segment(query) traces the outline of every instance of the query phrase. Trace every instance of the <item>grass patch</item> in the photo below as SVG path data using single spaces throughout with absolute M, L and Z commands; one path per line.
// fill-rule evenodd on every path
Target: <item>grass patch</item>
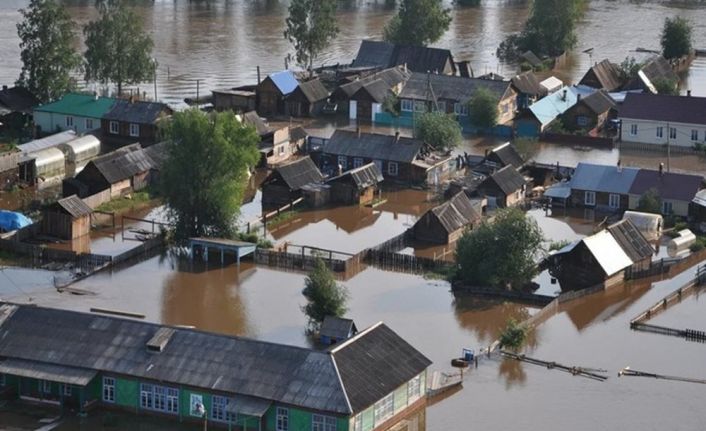
M 259 237 L 256 233 L 250 233 L 240 232 L 236 235 L 238 240 L 257 244 L 257 247 L 267 249 L 273 248 L 273 242 L 263 237 Z
M 267 220 L 267 225 L 276 225 L 284 222 L 292 218 L 300 212 L 298 209 L 291 209 L 293 210 L 284 211 Z
M 440 266 L 432 270 L 428 271 L 423 274 L 424 278 L 430 280 L 441 280 L 450 282 L 454 280 L 456 276 L 456 267 L 451 264 L 447 266 Z
M 153 198 L 149 191 L 141 191 L 139 192 L 135 192 L 124 197 L 118 198 L 102 204 L 96 210 L 107 212 L 123 212 L 132 210 L 143 206 Z

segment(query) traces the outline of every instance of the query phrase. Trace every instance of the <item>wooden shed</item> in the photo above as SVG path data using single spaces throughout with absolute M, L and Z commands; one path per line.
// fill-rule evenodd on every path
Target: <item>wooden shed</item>
M 279 115 L 285 113 L 285 98 L 295 90 L 299 84 L 294 74 L 290 70 L 280 72 L 271 74 L 258 84 L 256 89 L 257 111 L 260 115 Z
M 73 195 L 62 199 L 46 208 L 43 213 L 41 228 L 42 233 L 50 236 L 68 240 L 72 240 L 83 236 L 89 234 L 90 230 L 90 218 L 93 210 L 77 196 Z
M 426 212 L 414 225 L 413 230 L 415 239 L 421 241 L 439 244 L 447 244 L 456 241 L 463 233 L 467 227 L 472 227 L 480 222 L 482 218 L 482 210 L 480 201 L 474 202 L 469 199 L 465 192 L 461 191 L 455 195 L 448 201 Z
M 319 114 L 326 103 L 330 93 L 319 79 L 314 79 L 299 84 L 293 92 L 286 97 L 287 114 L 297 117 L 308 116 L 314 116 Z
M 512 165 L 508 165 L 489 176 L 481 183 L 479 184 L 477 189 L 479 194 L 487 197 L 491 207 L 498 207 L 503 208 L 522 204 L 524 200 L 526 188 L 526 182 L 524 178 Z
M 319 183 L 323 182 L 323 176 L 309 156 L 302 158 L 279 166 L 272 171 L 262 183 L 262 205 L 269 206 L 284 205 L 300 197 L 302 186 L 312 183 Z
M 326 316 L 321 326 L 319 333 L 321 343 L 328 345 L 336 344 L 337 342 L 344 341 L 356 335 L 358 331 L 355 324 L 352 319 L 349 319 L 332 316 Z
M 332 202 L 350 205 L 354 204 L 359 205 L 367 204 L 373 201 L 379 183 L 383 181 L 383 176 L 375 163 L 369 163 L 369 164 L 353 169 L 342 174 L 327 181 L 331 186 L 331 198 Z

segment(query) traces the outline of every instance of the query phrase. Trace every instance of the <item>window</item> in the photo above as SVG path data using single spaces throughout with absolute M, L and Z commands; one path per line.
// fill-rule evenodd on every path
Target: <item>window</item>
M 691 132 L 691 140 L 694 141 L 698 141 L 698 130 L 694 129 L 692 129 Z
M 276 431 L 289 431 L 288 424 L 288 409 L 278 407 L 276 410 Z
M 658 126 L 656 129 L 656 137 L 659 138 L 663 138 L 663 128 L 662 126 Z
M 312 431 L 336 431 L 336 418 L 334 417 L 320 415 L 314 414 L 312 417 Z
M 412 112 L 414 108 L 414 105 L 412 100 L 406 99 L 402 99 L 401 102 L 401 111 L 408 112 Z
M 140 405 L 142 408 L 170 413 L 178 413 L 178 389 L 148 384 L 141 384 L 140 389 Z
M 231 403 L 231 399 L 227 397 L 213 395 L 212 399 L 211 418 L 216 421 L 226 422 L 234 422 L 236 416 L 232 413 L 227 412 L 227 406 Z
M 74 126 L 74 118 L 71 116 L 66 116 L 65 119 L 66 127 L 70 127 L 69 128 Z
M 129 126 L 129 132 L 131 137 L 139 137 L 140 135 L 140 129 L 139 124 L 137 124 L 131 123 Z
M 609 207 L 612 208 L 619 208 L 620 206 L 620 195 L 618 194 L 610 194 L 609 197 Z
M 363 417 L 362 413 L 359 413 L 359 414 L 355 416 L 354 423 L 354 427 L 353 431 L 363 431 Z
M 672 139 L 676 139 L 677 137 L 677 129 L 675 128 L 671 128 L 670 126 L 669 131 L 669 138 Z
M 353 168 L 358 168 L 363 166 L 363 159 L 358 157 L 357 157 L 353 159 Z
M 630 127 L 630 135 L 635 136 L 637 135 L 638 131 L 638 125 L 636 124 L 631 124 Z
M 390 394 L 378 402 L 374 406 L 374 414 L 375 426 L 381 423 L 388 418 L 392 416 L 394 412 L 393 399 L 393 394 Z
M 437 102 L 438 112 L 446 113 L 446 102 L 444 101 L 439 101 Z
M 586 191 L 585 194 L 585 199 L 584 201 L 585 205 L 595 205 L 596 201 L 595 200 L 595 192 L 591 191 Z
M 93 123 L 93 119 L 91 119 L 87 118 L 86 120 L 85 118 L 85 129 L 87 130 L 91 130 L 94 128 Z
M 119 132 L 119 123 L 116 121 L 110 121 L 109 126 L 109 132 L 112 134 L 118 134 Z
M 337 161 L 338 159 L 338 164 L 342 169 L 343 171 L 347 170 L 347 157 L 345 156 L 338 156 Z
M 410 400 L 418 398 L 420 394 L 421 384 L 421 376 L 419 375 L 411 379 L 408 383 L 408 397 Z
M 278 151 L 279 155 L 283 155 L 285 151 L 285 145 L 281 145 L 280 147 L 279 145 Z
M 103 401 L 111 403 L 115 403 L 115 379 L 110 377 L 103 377 L 103 393 L 102 397 Z
M 454 103 L 454 113 L 457 115 L 461 115 L 463 116 L 468 115 L 468 106 L 464 104 L 460 103 Z
M 39 391 L 44 394 L 50 394 L 52 389 L 51 387 L 52 385 L 50 381 L 46 380 L 39 380 Z
M 662 213 L 665 214 L 672 214 L 673 212 L 672 202 L 664 201 L 662 203 Z
M 588 126 L 589 122 L 588 116 L 580 115 L 576 117 L 576 121 L 577 125 L 581 127 L 585 127 Z
M 426 106 L 426 102 L 422 101 L 415 101 L 414 104 L 414 111 L 417 112 L 426 112 L 427 108 Z
M 72 386 L 67 384 L 63 384 L 62 387 L 62 392 L 64 396 L 68 397 L 72 396 Z
M 395 162 L 389 162 L 388 165 L 388 174 L 392 176 L 397 176 L 398 174 L 398 164 Z

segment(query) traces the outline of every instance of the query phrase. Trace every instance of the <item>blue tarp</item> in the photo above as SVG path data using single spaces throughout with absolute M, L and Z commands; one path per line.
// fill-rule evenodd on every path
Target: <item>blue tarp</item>
M 22 228 L 32 224 L 32 220 L 20 213 L 9 211 L 4 210 L 0 210 L 0 231 L 10 231 Z

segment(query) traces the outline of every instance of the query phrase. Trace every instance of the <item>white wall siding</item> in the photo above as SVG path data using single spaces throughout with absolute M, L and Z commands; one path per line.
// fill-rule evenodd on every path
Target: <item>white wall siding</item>
M 678 123 L 656 122 L 650 121 L 621 118 L 622 122 L 621 135 L 621 140 L 625 142 L 631 142 L 647 144 L 662 145 L 669 143 L 670 145 L 691 148 L 697 143 L 706 144 L 706 125 Z M 691 138 L 692 130 L 697 130 L 698 134 L 698 140 L 694 142 Z M 677 133 L 675 138 L 670 138 L 669 131 L 670 128 L 676 128 Z M 657 136 L 657 128 L 662 127 L 663 134 L 661 138 Z M 637 126 L 637 133 L 634 135 L 630 133 L 633 126 Z

